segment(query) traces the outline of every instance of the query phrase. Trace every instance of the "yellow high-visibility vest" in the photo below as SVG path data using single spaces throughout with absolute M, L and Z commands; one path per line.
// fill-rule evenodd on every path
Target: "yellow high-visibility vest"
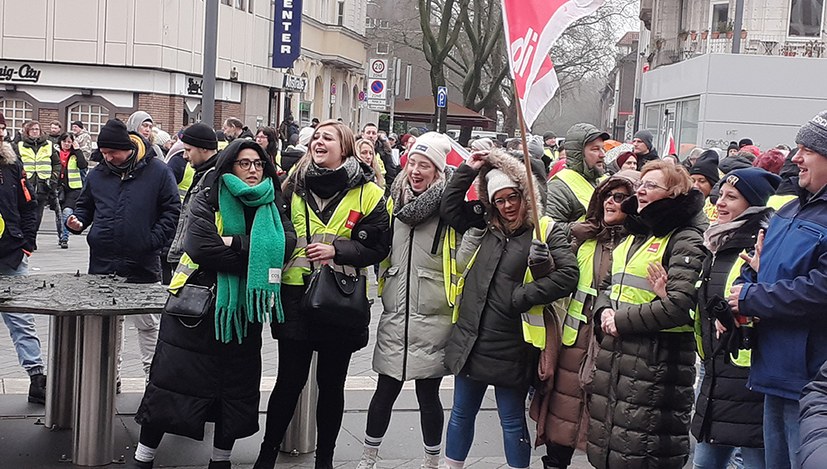
M 5 227 L 5 223 L 1 213 L 0 215 L 0 236 L 1 238 L 4 233 Z
M 23 141 L 19 141 L 18 146 L 19 152 L 25 171 L 30 178 L 34 175 L 43 180 L 49 180 L 52 172 L 52 164 L 51 157 L 54 150 L 51 143 L 47 142 L 40 147 L 36 153 L 32 148 L 25 146 Z
M 716 205 L 711 203 L 710 197 L 707 197 L 704 202 L 703 211 L 710 223 L 716 223 L 718 219 L 718 211 Z
M 67 181 L 69 189 L 81 189 L 83 185 L 80 170 L 78 169 L 76 156 L 71 155 L 67 162 Z
M 195 173 L 194 167 L 188 162 L 186 164 L 184 173 L 181 181 L 177 185 L 180 198 L 182 202 L 183 202 L 186 195 L 192 185 Z
M 561 179 L 574 194 L 583 207 L 584 211 L 587 211 L 590 200 L 596 187 L 586 180 L 582 174 L 570 169 L 564 169 L 554 175 L 552 179 Z M 585 212 L 581 217 L 575 221 L 585 221 Z M 572 220 L 558 220 L 562 222 L 567 222 Z
M 595 298 L 599 292 L 593 287 L 594 281 L 594 260 L 597 244 L 596 239 L 590 239 L 583 243 L 579 248 L 577 254 L 577 258 L 579 270 L 579 278 L 577 288 L 571 298 L 563 324 L 563 328 L 562 341 L 563 345 L 570 346 L 574 344 L 577 338 L 578 330 L 582 324 L 588 323 L 588 319 L 583 313 L 584 305 L 588 297 Z
M 310 243 L 331 243 L 337 239 L 351 239 L 351 232 L 356 223 L 364 217 L 372 212 L 383 199 L 384 191 L 372 181 L 361 186 L 350 189 L 346 195 L 339 203 L 327 224 L 323 223 L 314 211 L 309 209 L 305 200 L 294 192 L 291 202 L 291 216 L 297 237 L 297 244 L 291 257 L 284 269 L 282 283 L 290 285 L 303 285 L 303 277 L 311 272 L 311 264 L 306 255 L 307 240 L 305 214 L 309 214 L 310 236 Z M 333 269 L 352 275 L 358 273 L 355 268 L 348 266 L 339 266 L 331 261 L 327 262 Z
M 774 195 L 769 197 L 766 206 L 773 208 L 777 211 L 781 209 L 785 205 L 791 201 L 799 198 L 795 195 Z
M 523 337 L 525 342 L 530 344 L 540 349 L 544 349 L 546 344 L 546 334 L 543 313 L 545 305 L 536 305 L 527 312 L 521 314 Z M 459 312 L 461 300 L 461 295 L 464 288 L 465 280 L 473 265 L 481 247 L 477 247 L 466 268 L 462 276 L 458 279 L 452 321 L 456 323 L 459 317 Z M 549 217 L 544 216 L 540 218 L 540 240 L 545 243 L 554 225 L 554 221 Z M 534 280 L 529 268 L 527 267 L 524 277 L 523 285 L 533 282 Z M 533 230 L 534 236 L 536 239 L 536 230 Z
M 613 251 L 612 270 L 612 277 L 610 298 L 615 309 L 649 303 L 657 297 L 647 279 L 648 271 L 648 264 L 662 261 L 672 233 L 662 237 L 651 236 L 629 259 L 628 255 L 634 240 L 634 236 L 629 236 Z M 690 324 L 661 330 L 660 332 L 694 332 L 694 327 Z
M 735 281 L 740 277 L 741 270 L 745 262 L 740 256 L 735 258 L 735 261 L 728 274 L 723 290 L 724 294 L 728 294 Z M 703 349 L 701 323 L 702 319 L 699 311 L 695 311 L 694 329 L 696 340 L 698 354 L 702 359 L 706 358 Z M 740 349 L 737 354 L 730 354 L 731 362 L 735 365 L 741 367 L 749 367 L 751 362 L 751 350 L 747 349 Z M 753 327 L 751 322 L 750 324 L 741 325 L 741 327 Z M 702 282 L 700 279 L 697 284 L 699 289 L 701 286 Z

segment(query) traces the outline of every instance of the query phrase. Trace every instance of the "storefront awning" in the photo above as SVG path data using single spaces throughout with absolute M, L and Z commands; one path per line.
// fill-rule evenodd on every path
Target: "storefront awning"
M 431 122 L 433 118 L 435 108 L 432 96 L 423 96 L 407 100 L 398 98 L 395 102 L 394 118 L 399 121 L 422 122 Z M 474 111 L 454 102 L 448 101 L 447 112 L 447 124 L 451 125 L 481 127 L 486 130 L 494 127 L 495 123 L 494 121 Z

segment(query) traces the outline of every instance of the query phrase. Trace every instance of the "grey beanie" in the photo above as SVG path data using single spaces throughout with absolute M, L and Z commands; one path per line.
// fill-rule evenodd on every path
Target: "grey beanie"
M 653 137 L 652 133 L 647 130 L 641 130 L 634 134 L 634 138 L 642 140 L 649 150 L 650 152 L 654 150 Z
M 827 158 L 827 109 L 816 115 L 808 122 L 801 127 L 796 137 L 796 144 L 802 145 L 816 152 Z
M 537 159 L 541 159 L 544 155 L 544 149 L 543 142 L 539 136 L 530 136 L 527 141 L 528 151 L 531 157 Z

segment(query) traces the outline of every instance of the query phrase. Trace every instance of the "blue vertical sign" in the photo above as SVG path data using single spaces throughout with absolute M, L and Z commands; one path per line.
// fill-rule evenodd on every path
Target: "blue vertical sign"
M 440 108 L 445 108 L 447 105 L 448 92 L 447 87 L 439 86 L 437 93 L 437 106 Z
M 272 66 L 275 68 L 288 68 L 292 67 L 295 60 L 299 57 L 301 49 L 301 34 L 302 0 L 275 0 L 273 59 Z

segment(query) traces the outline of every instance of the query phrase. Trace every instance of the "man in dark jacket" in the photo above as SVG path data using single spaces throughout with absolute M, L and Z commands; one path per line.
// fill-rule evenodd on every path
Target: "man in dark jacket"
M 772 217 L 762 245 L 760 236 L 756 248 L 756 252 L 750 264 L 754 270 L 745 269 L 742 273 L 743 284 L 734 286 L 729 297 L 729 303 L 735 313 L 741 316 L 756 318 L 754 343 L 748 387 L 765 395 L 764 408 L 764 434 L 766 465 L 773 468 L 799 467 L 799 400 L 803 388 L 818 373 L 821 366 L 827 359 L 827 321 L 824 314 L 827 303 L 827 171 L 827 111 L 823 111 L 801 127 L 797 135 L 798 151 L 792 161 L 798 165 L 800 194 L 798 202 L 787 203 Z
M 801 412 L 800 423 L 801 443 L 799 458 L 802 469 L 821 469 L 827 467 L 827 362 L 821 368 L 818 375 L 804 389 L 800 404 Z
M 227 142 L 231 142 L 236 139 L 246 139 L 253 140 L 254 136 L 248 127 L 244 126 L 241 120 L 234 117 L 229 117 L 223 124 L 222 129 Z
M 20 141 L 14 147 L 23 164 L 28 180 L 34 189 L 33 198 L 37 201 L 36 222 L 36 230 L 40 227 L 44 209 L 48 203 L 55 212 L 57 226 L 62 226 L 62 218 L 57 202 L 57 190 L 59 177 L 61 169 L 59 154 L 52 142 L 42 135 L 41 127 L 39 121 L 29 121 L 24 123 Z M 58 241 L 62 229 L 57 229 Z M 32 249 L 37 249 L 36 242 Z
M 386 147 L 384 141 L 380 140 L 377 124 L 369 123 L 364 126 L 361 138 L 369 140 L 374 143 L 376 155 L 380 157 L 385 169 L 385 187 L 389 190 L 394 180 L 399 173 L 401 169 L 393 160 L 391 153 Z
M 647 130 L 640 130 L 633 136 L 632 143 L 637 162 L 637 169 L 640 171 L 646 162 L 660 159 L 653 142 L 654 138 L 651 132 Z
M 0 223 L 0 275 L 25 275 L 28 271 L 28 258 L 33 248 L 36 235 L 36 203 L 32 198 L 32 189 L 27 180 L 22 164 L 17 158 L 10 144 L 4 141 L 5 133 L 5 119 L 0 121 Z M 41 345 L 35 327 L 35 321 L 32 314 L 0 313 L 9 331 L 17 353 L 19 361 L 30 377 L 29 402 L 44 404 L 46 378 L 44 374 L 44 365 L 41 354 Z
M 177 264 L 184 252 L 183 244 L 184 236 L 188 231 L 190 223 L 188 207 L 194 195 L 201 191 L 203 187 L 210 187 L 214 177 L 204 179 L 207 173 L 211 173 L 218 159 L 217 140 L 214 130 L 206 124 L 199 122 L 185 129 L 181 138 L 184 148 L 184 158 L 195 170 L 192 181 L 183 199 L 181 212 L 174 238 L 167 257 L 167 261 L 172 264 Z
M 116 274 L 136 283 L 152 283 L 161 281 L 160 251 L 173 237 L 180 212 L 180 197 L 171 171 L 152 151 L 148 141 L 136 133 L 128 133 L 123 122 L 112 118 L 101 130 L 98 137 L 99 150 L 104 161 L 89 172 L 86 185 L 77 202 L 74 214 L 67 219 L 66 227 L 76 235 L 92 224 L 87 240 L 90 247 L 89 274 Z M 158 315 L 132 315 L 138 333 L 144 371 L 148 374 L 156 342 L 159 323 Z
M 545 207 L 545 215 L 551 217 L 568 237 L 571 224 L 578 221 L 583 221 L 593 192 L 606 170 L 603 146 L 604 141 L 610 138 L 608 134 L 587 123 L 579 123 L 574 125 L 568 130 L 563 147 L 566 152 L 566 169 L 556 173 L 548 183 Z

